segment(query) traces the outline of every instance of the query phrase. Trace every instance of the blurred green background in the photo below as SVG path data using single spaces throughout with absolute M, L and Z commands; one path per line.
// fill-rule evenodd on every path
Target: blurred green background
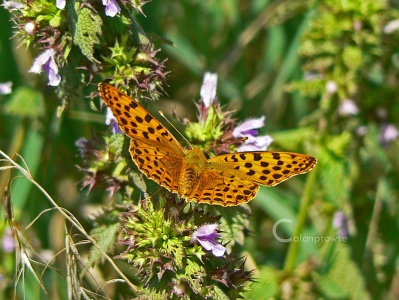
M 174 46 L 162 45 L 159 57 L 166 59 L 166 70 L 170 70 L 164 95 L 154 105 L 170 116 L 175 108 L 179 117 L 194 119 L 196 111 L 193 100 L 198 100 L 203 75 L 207 70 L 218 74 L 218 96 L 221 103 L 236 111 L 235 117 L 241 121 L 253 117 L 267 116 L 261 134 L 270 134 L 275 140 L 270 149 L 305 153 L 318 158 L 318 165 L 310 174 L 297 177 L 274 188 L 261 188 L 256 199 L 251 202 L 250 230 L 242 254 L 247 256 L 247 267 L 256 270 L 253 290 L 245 295 L 249 299 L 399 299 L 398 247 L 398 217 L 399 155 L 398 131 L 399 27 L 391 22 L 399 19 L 399 2 L 349 0 L 345 1 L 183 1 L 153 1 L 142 7 L 146 16 L 137 16 L 137 21 L 147 33 L 152 32 L 173 42 Z M 82 176 L 77 167 L 80 163 L 75 142 L 80 138 L 107 131 L 104 114 L 92 110 L 84 92 L 81 98 L 73 99 L 59 118 L 56 111 L 61 102 L 54 94 L 55 87 L 47 86 L 46 77 L 27 73 L 36 55 L 13 39 L 11 15 L 6 9 L 0 8 L 0 82 L 13 81 L 13 92 L 9 95 L 0 95 L 0 148 L 13 158 L 17 152 L 24 158 L 33 176 L 44 189 L 88 228 L 91 224 L 89 215 L 107 201 L 108 194 L 97 190 L 89 194 L 80 188 Z M 12 183 L 11 195 L 16 221 L 25 226 L 50 205 L 39 191 L 23 178 L 15 178 Z M 41 216 L 29 231 L 29 237 L 42 256 L 50 258 L 62 249 L 64 241 L 63 219 L 55 214 L 47 213 Z M 13 253 L 5 251 L 4 241 L 0 256 L 0 290 L 4 297 L 11 294 L 15 265 Z M 285 223 L 278 228 L 279 237 L 291 238 L 298 223 L 303 224 L 300 234 L 304 237 L 345 237 L 345 241 L 299 242 L 281 243 L 273 235 L 273 225 L 280 219 L 291 219 L 293 224 Z M 65 300 L 65 282 L 54 272 L 46 271 L 44 279 L 50 294 Z M 26 294 L 45 296 L 31 274 L 26 272 Z M 10 174 L 6 169 L 1 171 L 0 189 L 5 190 Z M 8 233 L 4 220 L 0 226 L 3 242 Z M 64 262 L 56 257 L 54 264 L 62 266 Z

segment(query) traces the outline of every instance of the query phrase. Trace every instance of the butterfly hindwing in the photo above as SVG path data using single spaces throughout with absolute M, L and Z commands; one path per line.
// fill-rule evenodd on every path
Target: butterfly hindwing
M 225 172 L 217 171 L 214 169 L 207 169 L 202 175 L 198 185 L 187 198 L 190 201 L 194 201 L 202 203 L 215 204 L 225 206 L 233 206 L 245 203 L 254 198 L 259 188 L 259 184 L 253 182 L 235 175 L 230 174 L 226 176 Z
M 150 142 L 132 139 L 130 145 L 130 152 L 133 160 L 140 170 L 149 178 L 155 181 L 172 192 L 179 192 L 179 183 L 178 181 L 183 162 L 181 156 L 177 156 L 172 152 L 168 152 L 167 148 L 158 147 Z
M 264 151 L 266 152 L 244 152 L 220 155 L 212 158 L 208 160 L 210 168 L 222 169 L 225 176 L 230 176 L 234 175 L 258 184 L 269 186 L 274 186 L 293 176 L 305 173 L 311 170 L 316 163 L 316 159 L 313 157 L 298 153 L 282 152 Z

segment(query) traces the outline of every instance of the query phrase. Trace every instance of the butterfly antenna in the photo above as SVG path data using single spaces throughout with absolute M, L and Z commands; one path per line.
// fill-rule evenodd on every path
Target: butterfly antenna
M 179 135 L 184 139 L 191 149 L 193 149 L 193 146 L 191 144 L 185 137 L 166 117 L 161 110 L 160 112 L 159 110 L 159 114 L 168 122 L 170 126 L 172 126 Z

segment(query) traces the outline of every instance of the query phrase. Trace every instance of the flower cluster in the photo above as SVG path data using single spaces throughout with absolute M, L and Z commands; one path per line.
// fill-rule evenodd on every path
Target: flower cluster
M 237 125 L 234 119 L 231 118 L 232 112 L 224 112 L 218 101 L 216 94 L 217 80 L 217 74 L 205 73 L 203 82 L 200 93 L 201 97 L 200 103 L 197 106 L 199 112 L 198 117 L 198 122 L 191 122 L 187 124 L 186 134 L 191 141 L 204 149 L 213 148 L 216 153 L 236 151 L 242 152 L 249 151 L 265 151 L 274 139 L 267 135 L 258 135 L 258 129 L 264 126 L 264 117 L 249 119 L 242 123 Z
M 1 83 L 0 84 L 0 95 L 5 94 L 10 94 L 12 90 L 12 83 L 10 80 L 9 82 Z
M 140 205 L 132 207 L 131 211 L 121 214 L 121 224 L 124 235 L 123 243 L 127 245 L 127 250 L 118 257 L 127 260 L 138 267 L 145 288 L 143 294 L 149 290 L 156 295 L 160 295 L 166 291 L 168 295 L 174 294 L 178 296 L 187 298 L 198 297 L 214 297 L 218 294 L 230 298 L 235 298 L 248 288 L 251 282 L 251 272 L 244 270 L 242 261 L 233 259 L 226 254 L 226 250 L 219 240 L 220 236 L 217 232 L 218 227 L 217 222 L 220 217 L 213 217 L 208 213 L 198 209 L 192 210 L 189 205 L 183 201 L 177 202 L 173 196 L 166 196 L 154 204 L 148 199 L 142 200 Z
M 111 197 L 118 191 L 127 186 L 129 179 L 133 176 L 126 161 L 121 154 L 121 149 L 123 149 L 123 144 L 124 140 L 122 136 L 115 135 L 103 140 L 97 136 L 92 140 L 88 140 L 84 138 L 79 139 L 76 144 L 83 162 L 79 169 L 86 175 L 83 181 L 83 187 L 88 187 L 89 192 L 95 186 L 103 188 L 110 192 Z
M 142 6 L 148 1 L 144 0 L 132 1 L 109 0 L 95 1 L 78 1 L 70 2 L 63 0 L 38 0 L 25 3 L 6 0 L 2 6 L 12 13 L 15 26 L 15 35 L 20 38 L 21 44 L 37 47 L 38 53 L 29 72 L 37 74 L 46 73 L 49 86 L 58 86 L 57 93 L 63 100 L 75 95 L 77 86 L 88 83 L 99 74 L 102 79 L 112 78 L 116 84 L 126 86 L 130 84 L 136 88 L 136 93 L 153 99 L 157 98 L 162 91 L 162 85 L 166 75 L 163 70 L 163 63 L 155 56 L 160 50 L 154 50 L 153 42 L 140 31 L 142 37 L 139 43 L 132 37 L 139 33 L 133 31 L 136 27 L 132 25 L 131 14 L 135 12 L 142 13 Z M 114 25 L 108 30 L 103 32 L 102 25 L 111 20 Z M 80 70 L 78 75 L 76 69 Z
M 174 294 L 180 297 L 214 297 L 215 293 L 224 294 L 230 298 L 236 298 L 244 291 L 248 289 L 252 281 L 252 273 L 244 270 L 244 262 L 230 254 L 232 246 L 242 245 L 243 233 L 247 225 L 249 210 L 237 208 L 232 219 L 220 219 L 221 214 L 211 208 L 206 212 L 180 199 L 176 195 L 167 193 L 157 195 L 157 199 L 133 200 L 129 200 L 129 207 L 119 201 L 117 205 L 129 209 L 120 215 L 120 224 L 123 234 L 122 243 L 126 245 L 126 251 L 116 257 L 126 260 L 137 267 L 143 284 L 139 294 L 143 299 L 151 290 L 151 296 L 155 294 L 162 298 L 163 292 L 167 295 Z M 105 139 L 89 141 L 83 139 L 78 142 L 81 157 L 85 160 L 82 169 L 86 175 L 84 185 L 90 189 L 96 186 L 104 186 L 113 194 L 118 192 L 129 198 L 134 194 L 129 192 L 129 182 L 133 182 L 146 196 L 153 191 L 139 186 L 137 179 L 140 175 L 129 156 L 124 150 L 123 141 L 127 141 L 123 135 L 117 134 Z M 205 136 L 204 143 L 213 141 L 206 138 L 218 136 L 215 126 L 223 136 L 224 129 L 229 128 L 230 146 L 234 146 L 231 150 L 225 145 L 227 152 L 242 147 L 259 150 L 267 147 L 260 142 L 266 138 L 258 135 L 257 129 L 263 125 L 264 118 L 257 120 L 249 120 L 238 125 L 230 118 L 231 113 L 223 112 L 216 98 L 216 74 L 206 74 L 201 92 L 202 100 L 198 105 L 200 112 L 198 122 L 186 124 L 188 129 L 196 123 L 198 136 L 201 129 Z M 108 111 L 106 120 L 113 134 L 121 132 L 112 115 Z M 99 217 L 95 220 L 101 224 L 104 217 Z

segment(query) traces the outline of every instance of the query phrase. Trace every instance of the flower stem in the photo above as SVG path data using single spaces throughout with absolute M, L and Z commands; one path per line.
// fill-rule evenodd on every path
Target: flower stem
M 288 272 L 292 272 L 296 265 L 298 252 L 300 244 L 299 242 L 294 242 L 299 240 L 300 233 L 302 232 L 307 217 L 307 213 L 312 199 L 313 198 L 314 186 L 316 182 L 317 167 L 311 171 L 308 176 L 305 187 L 298 216 L 291 243 L 290 243 L 285 264 L 284 270 Z

